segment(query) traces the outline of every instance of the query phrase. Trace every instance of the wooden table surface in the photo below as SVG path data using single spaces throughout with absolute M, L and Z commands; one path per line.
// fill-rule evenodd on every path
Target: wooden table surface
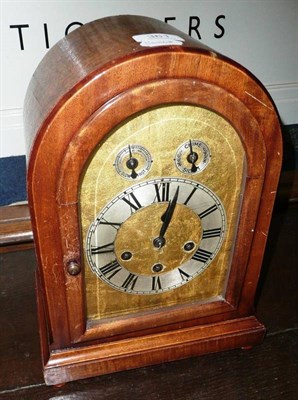
M 0 300 L 0 399 L 53 400 L 102 399 L 115 400 L 136 399 L 199 400 L 227 399 L 231 400 L 262 399 L 298 399 L 298 340 L 297 319 L 298 245 L 298 203 L 285 207 L 277 207 L 272 221 L 257 299 L 257 312 L 259 319 L 267 326 L 267 335 L 263 344 L 250 350 L 235 350 L 188 359 L 99 377 L 70 383 L 60 388 L 48 387 L 44 384 L 41 367 L 34 287 L 34 271 L 36 264 L 34 250 L 24 250 L 0 254 Z

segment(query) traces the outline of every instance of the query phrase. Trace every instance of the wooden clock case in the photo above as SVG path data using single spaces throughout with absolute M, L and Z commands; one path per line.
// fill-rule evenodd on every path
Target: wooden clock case
M 228 349 L 256 345 L 263 340 L 265 329 L 254 315 L 254 300 L 273 207 L 282 159 L 282 144 L 279 120 L 274 106 L 264 87 L 244 68 L 170 26 L 152 18 L 133 16 L 117 16 L 91 22 L 76 30 L 56 44 L 43 59 L 33 76 L 25 101 L 25 130 L 30 156 L 28 164 L 28 194 L 38 262 L 36 277 L 41 344 L 45 381 L 50 385 L 112 372 Z M 78 194 L 81 174 L 88 159 L 97 145 L 113 128 L 134 114 L 161 104 L 186 104 L 197 105 L 213 111 L 224 117 L 238 132 L 246 152 L 247 166 L 243 199 L 236 242 L 224 298 L 201 304 L 191 304 L 166 312 L 162 310 L 106 322 L 98 326 L 90 326 L 86 320 L 84 298 L 84 274 L 80 265 L 82 259 L 78 207 Z M 135 35 L 154 33 L 177 35 L 184 40 L 182 45 L 142 46 L 131 37 Z M 96 134 L 84 134 L 84 127 L 96 118 L 97 124 Z

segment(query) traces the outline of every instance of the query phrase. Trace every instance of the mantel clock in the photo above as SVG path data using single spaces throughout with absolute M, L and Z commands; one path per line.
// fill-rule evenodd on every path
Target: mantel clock
M 151 18 L 135 16 L 115 16 L 91 22 L 76 30 L 56 44 L 43 59 L 32 78 L 25 101 L 25 128 L 30 155 L 28 165 L 28 192 L 38 263 L 36 276 L 41 344 L 46 384 L 53 384 L 232 348 L 252 346 L 262 341 L 265 329 L 254 315 L 254 299 L 276 191 L 282 156 L 280 125 L 274 105 L 264 87 L 244 68 L 163 22 Z

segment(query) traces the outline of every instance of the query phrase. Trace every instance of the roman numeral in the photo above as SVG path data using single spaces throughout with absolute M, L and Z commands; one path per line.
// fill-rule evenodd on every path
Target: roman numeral
M 127 198 L 125 197 L 122 198 L 122 200 L 126 203 L 133 209 L 136 211 L 142 207 L 142 206 L 134 194 L 135 193 L 129 193 L 131 194 L 127 194 Z
M 211 258 L 212 254 L 212 252 L 198 248 L 198 249 L 194 255 L 193 255 L 192 259 L 205 263 L 206 262 Z
M 99 269 L 103 275 L 105 275 L 106 278 L 110 280 L 114 276 L 122 269 L 117 260 L 113 260 L 113 261 L 104 266 L 100 268 Z
M 201 218 L 201 219 L 207 216 L 216 210 L 217 210 L 217 206 L 215 203 L 214 205 L 210 207 L 204 211 L 197 215 Z
M 221 234 L 222 229 L 220 228 L 217 228 L 213 229 L 203 230 L 202 240 L 203 239 L 211 238 L 215 237 L 219 237 Z
M 98 254 L 114 252 L 114 243 L 112 242 L 107 244 L 100 246 L 95 247 L 91 246 L 91 254 Z
M 139 277 L 131 273 L 130 272 L 128 276 L 122 285 L 122 287 L 126 289 L 130 289 L 133 290 L 138 278 Z
M 196 191 L 198 189 L 195 187 L 191 192 L 187 198 L 184 203 L 184 205 L 188 205 L 187 204 L 190 200 Z
M 160 184 L 154 184 L 156 194 L 157 202 L 160 202 L 169 201 L 169 194 L 170 186 L 170 182 L 164 182 Z
M 184 280 L 188 280 L 189 277 L 190 279 L 190 275 L 186 273 L 186 272 L 179 268 L 178 269 L 178 270 L 182 279 Z
M 159 290 L 163 287 L 161 287 L 160 277 L 158 276 L 152 276 L 152 290 Z

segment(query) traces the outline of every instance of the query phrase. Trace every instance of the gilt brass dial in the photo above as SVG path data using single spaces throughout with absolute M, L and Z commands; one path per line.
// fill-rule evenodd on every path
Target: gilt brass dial
M 83 244 L 85 257 L 85 275 L 87 316 L 91 321 L 197 301 L 209 301 L 224 294 L 241 202 L 242 181 L 245 168 L 245 153 L 237 132 L 225 119 L 210 111 L 196 106 L 182 105 L 169 105 L 154 108 L 135 115 L 114 129 L 98 147 L 86 167 L 81 186 L 81 219 Z M 167 209 L 172 215 L 169 223 L 164 223 L 163 219 Z M 177 168 L 180 159 L 184 169 Z M 192 157 L 196 153 L 198 158 Z

